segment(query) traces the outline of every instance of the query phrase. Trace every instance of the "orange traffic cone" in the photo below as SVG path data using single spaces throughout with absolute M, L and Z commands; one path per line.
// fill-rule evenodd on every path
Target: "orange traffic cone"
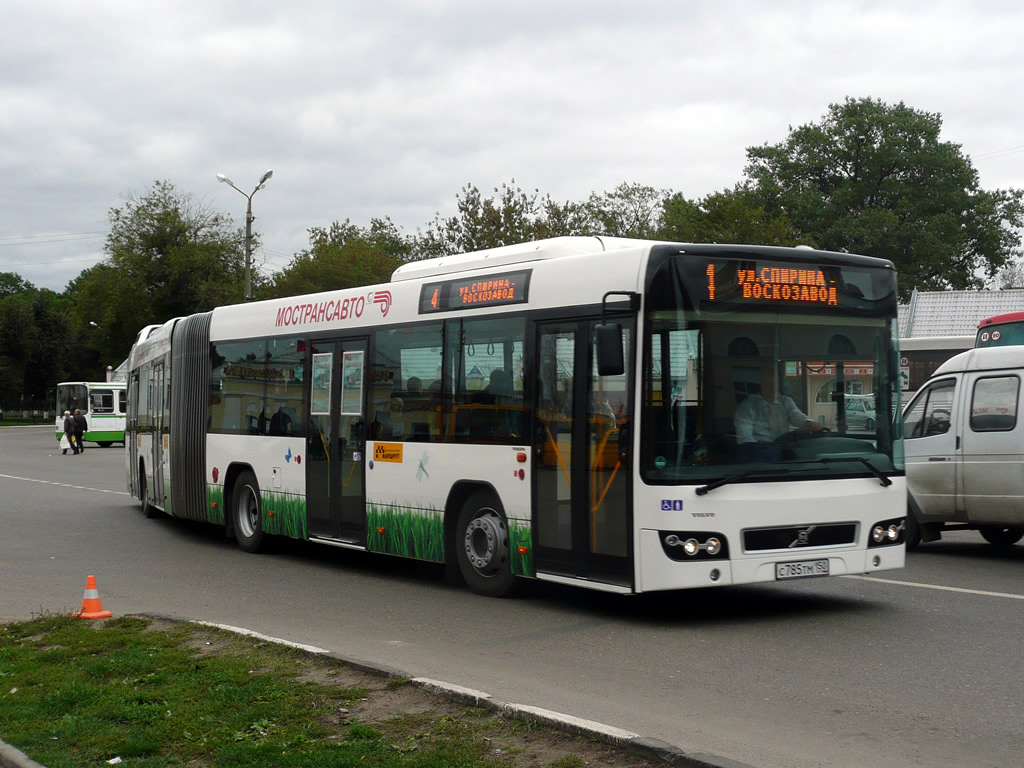
M 85 619 L 97 619 L 110 618 L 113 614 L 109 611 L 103 611 L 98 591 L 95 576 L 89 575 L 88 577 L 81 610 L 72 614 L 73 617 Z

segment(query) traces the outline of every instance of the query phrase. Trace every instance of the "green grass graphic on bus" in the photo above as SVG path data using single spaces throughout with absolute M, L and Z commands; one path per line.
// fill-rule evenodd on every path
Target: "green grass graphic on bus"
M 261 495 L 262 521 L 262 529 L 265 533 L 302 539 L 306 539 L 306 507 L 304 499 L 295 495 L 274 493 L 263 491 Z M 228 517 L 222 485 L 207 485 L 207 519 L 210 523 L 225 525 Z
M 508 525 L 511 554 L 511 570 L 514 575 L 533 576 L 532 551 L 532 541 L 531 528 L 529 522 L 510 519 Z
M 371 551 L 437 562 L 445 562 L 443 512 L 437 509 L 419 510 L 374 504 L 367 504 L 367 549 Z M 263 532 L 300 539 L 307 539 L 305 499 L 294 495 L 262 492 Z M 509 520 L 510 556 L 512 573 L 523 576 L 533 576 L 531 529 L 529 521 Z M 207 521 L 214 524 L 225 525 L 229 516 L 227 512 L 223 485 L 207 485 Z
M 435 509 L 410 511 L 406 508 L 367 504 L 367 548 L 372 551 L 439 562 L 444 562 L 444 535 L 443 516 L 440 510 Z
M 307 538 L 306 519 L 306 506 L 304 498 L 288 494 L 279 494 L 271 492 L 262 492 L 262 526 L 265 533 L 303 539 Z
M 223 486 L 208 484 L 206 489 L 207 501 L 207 518 L 210 523 L 221 525 L 225 525 L 225 502 L 223 490 Z
M 407 508 L 367 504 L 367 550 L 437 562 L 445 562 L 443 511 L 432 508 L 428 510 L 411 510 Z M 509 531 L 512 574 L 528 576 L 533 576 L 531 527 L 523 521 L 509 520 Z

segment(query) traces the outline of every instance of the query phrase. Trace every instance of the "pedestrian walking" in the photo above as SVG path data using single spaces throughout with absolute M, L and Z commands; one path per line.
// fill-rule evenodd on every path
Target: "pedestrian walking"
M 77 452 L 84 453 L 84 446 L 83 439 L 84 433 L 88 428 L 87 421 L 85 417 L 79 409 L 75 409 L 73 419 L 75 440 L 77 447 Z
M 70 411 L 64 411 L 64 423 L 63 421 L 64 436 L 61 441 L 62 453 L 66 455 L 69 446 L 73 451 L 74 455 L 78 455 L 79 452 L 75 442 L 75 423 Z

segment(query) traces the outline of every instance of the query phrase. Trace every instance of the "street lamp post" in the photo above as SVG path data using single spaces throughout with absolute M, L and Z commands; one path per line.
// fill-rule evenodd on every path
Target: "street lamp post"
M 248 195 L 240 189 L 227 177 L 223 174 L 217 174 L 218 181 L 227 184 L 244 196 L 247 200 L 245 247 L 245 302 L 252 301 L 251 279 L 252 249 L 252 224 L 253 220 L 252 207 L 252 198 L 256 192 L 264 188 L 265 184 L 273 176 L 273 170 L 267 170 L 259 180 L 253 191 Z

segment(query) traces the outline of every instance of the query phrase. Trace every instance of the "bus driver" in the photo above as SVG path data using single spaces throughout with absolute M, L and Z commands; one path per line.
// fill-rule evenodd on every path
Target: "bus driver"
M 799 409 L 793 399 L 777 392 L 774 366 L 769 362 L 759 365 L 760 394 L 751 394 L 738 404 L 734 419 L 740 461 L 778 461 L 781 457 L 781 452 L 774 440 L 794 428 L 801 428 L 811 431 L 820 431 L 822 426 L 811 419 Z

